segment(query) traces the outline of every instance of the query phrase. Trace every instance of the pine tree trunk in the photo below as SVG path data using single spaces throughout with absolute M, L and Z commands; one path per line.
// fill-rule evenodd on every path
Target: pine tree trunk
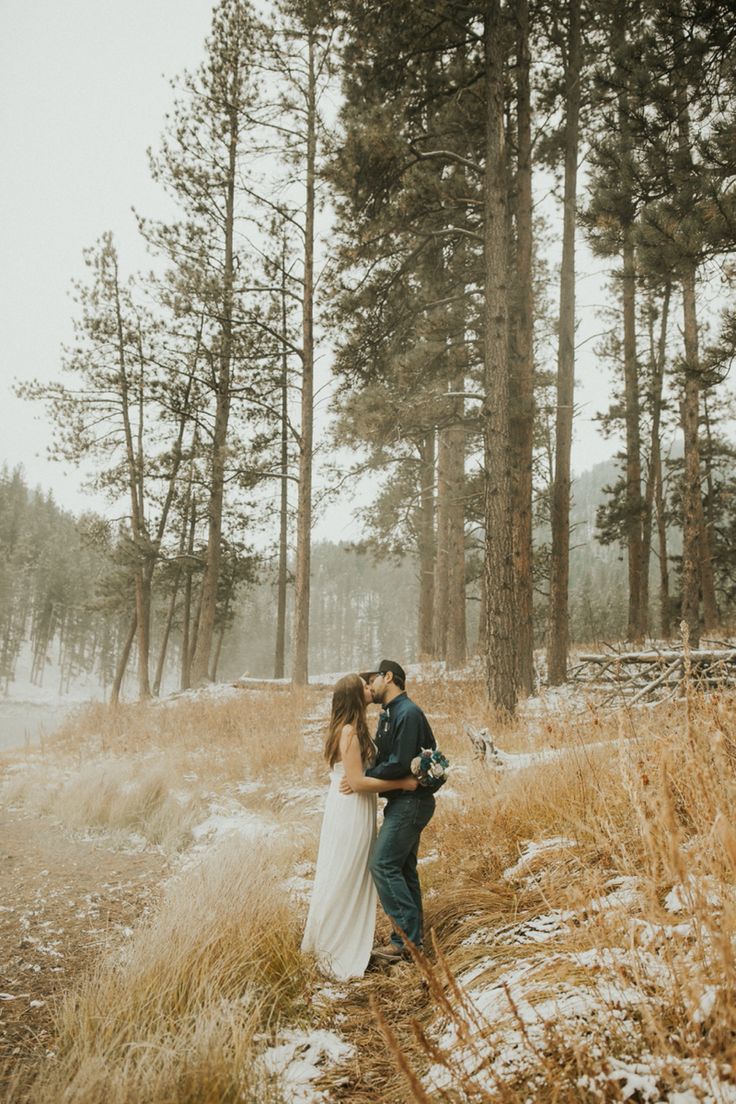
M 116 669 L 113 684 L 111 690 L 111 695 L 110 702 L 111 706 L 118 706 L 121 689 L 137 628 L 137 612 L 134 612 L 127 635 L 126 636 Z
M 682 582 L 682 618 L 688 624 L 690 645 L 697 648 L 700 636 L 700 610 L 702 515 L 702 505 L 700 479 L 700 459 L 698 435 L 699 421 L 699 387 L 697 371 L 697 333 L 695 304 L 694 271 L 689 271 L 683 279 L 684 342 L 686 363 L 684 396 L 681 407 L 684 444 L 683 531 Z
M 652 371 L 650 457 L 645 488 L 642 535 L 641 590 L 640 596 L 642 617 L 641 622 L 644 635 L 649 633 L 649 576 L 654 506 L 658 475 L 661 481 L 661 464 L 660 433 L 667 332 L 671 286 L 667 283 L 662 303 L 659 336 L 656 349 L 654 343 L 653 318 L 650 318 L 650 342 Z
M 516 0 L 517 120 L 518 161 L 516 183 L 516 280 L 513 364 L 514 369 L 512 438 L 515 448 L 514 523 L 514 566 L 517 621 L 517 677 L 520 690 L 527 695 L 534 691 L 533 565 L 532 519 L 532 487 L 534 408 L 532 228 L 532 162 L 529 21 L 528 0 Z
M 448 576 L 449 566 L 448 550 L 449 532 L 449 508 L 448 465 L 449 461 L 448 430 L 444 427 L 438 435 L 437 485 L 436 504 L 436 552 L 434 566 L 434 577 L 433 642 L 432 654 L 435 659 L 446 660 L 447 647 L 449 580 Z
M 672 630 L 671 622 L 668 559 L 666 507 L 663 488 L 661 451 L 658 449 L 657 462 L 655 473 L 655 498 L 658 536 L 658 546 L 660 577 L 659 601 L 660 607 L 660 633 L 665 640 L 670 638 Z
M 488 616 L 487 611 L 487 593 L 485 569 L 484 565 L 482 565 L 479 583 L 479 610 L 478 631 L 475 654 L 484 658 L 487 650 L 487 645 L 486 641 Z
M 718 625 L 719 618 L 715 593 L 715 583 L 711 542 L 711 529 L 707 522 L 703 504 L 702 485 L 700 485 L 696 506 L 699 534 L 700 580 L 703 607 L 702 611 L 703 629 L 712 629 Z M 702 468 L 699 464 L 699 472 L 702 481 Z M 701 449 L 698 444 L 699 455 Z
M 314 351 L 313 323 L 316 147 L 316 88 L 314 31 L 310 28 L 308 46 L 308 74 L 306 116 L 306 178 L 302 334 L 301 420 L 299 447 L 299 477 L 294 605 L 293 656 L 292 679 L 294 685 L 305 685 L 308 679 L 309 629 L 312 499 Z
M 192 632 L 188 663 L 188 668 L 191 673 L 194 658 L 197 648 L 197 641 L 201 616 L 203 600 L 203 587 L 201 581 L 197 595 L 196 609 L 192 622 Z
M 515 651 L 511 457 L 509 393 L 507 191 L 504 122 L 504 85 L 505 67 L 504 32 L 500 1 L 493 0 L 486 5 L 484 36 L 486 131 L 484 190 L 484 290 L 485 398 L 483 411 L 485 475 L 485 567 L 487 590 L 487 630 L 486 683 L 490 705 L 504 717 L 513 714 L 517 697 Z
M 455 399 L 453 404 L 456 421 L 447 429 L 447 483 L 448 503 L 447 536 L 448 586 L 448 611 L 446 645 L 446 664 L 448 670 L 455 670 L 464 664 L 467 652 L 465 554 L 465 431 L 462 421 L 463 415 L 463 399 Z M 452 382 L 452 391 L 463 391 L 465 379 L 461 373 Z
M 126 346 L 120 296 L 117 256 L 111 243 L 107 257 L 112 267 L 115 304 L 118 374 L 126 458 L 126 473 L 130 497 L 132 531 L 136 557 L 134 573 L 136 613 L 138 640 L 138 673 L 139 697 L 143 700 L 150 697 L 149 668 L 150 634 L 150 589 L 144 578 L 144 549 L 148 544 L 145 526 L 143 504 L 142 461 L 140 443 L 137 456 L 130 415 L 130 388 L 128 374 Z M 142 427 L 139 423 L 139 434 Z
M 703 564 L 702 571 L 703 581 L 704 629 L 711 629 L 717 626 L 720 620 L 716 597 L 713 558 L 713 535 L 715 531 L 714 504 L 714 491 L 712 467 L 713 452 L 710 419 L 706 393 L 703 397 L 703 417 L 706 434 L 707 447 L 705 469 L 708 508 L 703 510 L 702 529 L 702 556 Z
M 712 563 L 707 545 L 703 548 L 704 540 L 699 441 L 699 359 L 696 299 L 696 263 L 691 261 L 685 263 L 682 274 L 683 316 L 683 331 L 685 351 L 685 386 L 681 410 L 684 441 L 683 538 L 682 581 L 682 618 L 687 622 L 691 646 L 697 647 L 700 637 L 700 589 L 702 585 L 707 621 L 713 618 L 715 603 L 712 576 Z M 677 108 L 678 150 L 683 164 L 691 174 L 695 172 L 691 154 L 690 123 L 688 102 L 689 92 L 684 68 L 679 64 L 674 74 L 675 93 Z M 676 29 L 678 34 L 684 29 L 681 10 L 678 2 L 675 6 L 680 26 Z M 675 46 L 675 57 L 681 62 L 682 45 L 679 40 Z
M 419 560 L 419 591 L 417 639 L 418 657 L 422 659 L 431 657 L 433 646 L 433 633 L 435 532 L 434 511 L 435 455 L 435 434 L 431 430 L 420 443 L 419 488 L 418 548 Z
M 622 217 L 622 276 L 623 350 L 626 464 L 625 523 L 628 575 L 628 613 L 627 638 L 636 642 L 642 639 L 641 579 L 642 575 L 642 514 L 639 388 L 636 333 L 636 259 L 634 237 L 634 205 L 632 193 L 634 182 L 631 168 L 632 150 L 628 85 L 631 77 L 625 67 L 626 47 L 626 7 L 614 27 L 614 50 L 616 54 L 616 79 L 619 86 L 617 112 L 621 149 L 620 191 L 624 209 Z
M 566 102 L 563 241 L 560 289 L 560 312 L 555 439 L 555 462 L 551 501 L 551 542 L 549 622 L 547 653 L 548 680 L 550 685 L 558 685 L 566 680 L 569 643 L 569 618 L 568 599 L 569 577 L 571 454 L 573 415 L 575 351 L 574 344 L 575 322 L 575 236 L 580 97 L 581 40 L 580 0 L 570 0 L 568 7 L 569 18 L 567 60 L 565 75 Z
M 704 521 L 702 501 L 700 451 L 698 436 L 699 424 L 699 359 L 695 288 L 695 265 L 685 271 L 682 281 L 683 303 L 683 326 L 686 368 L 685 393 L 682 408 L 685 460 L 683 507 L 683 574 L 682 615 L 689 628 L 691 644 L 696 647 L 700 636 L 699 595 L 702 586 L 705 625 L 710 628 L 717 623 L 713 582 L 712 562 Z
M 682 577 L 682 618 L 688 624 L 690 645 L 697 648 L 700 638 L 700 545 L 701 531 L 698 504 L 700 500 L 700 468 L 698 438 L 699 396 L 698 381 L 693 373 L 686 371 L 685 390 L 681 408 L 681 415 L 684 443 L 683 532 Z
M 222 621 L 217 634 L 217 641 L 214 656 L 210 673 L 210 678 L 212 682 L 216 681 L 224 637 L 227 625 L 227 616 L 229 611 L 233 588 L 233 585 L 231 581 L 227 591 L 222 617 Z
M 224 255 L 222 313 L 220 328 L 220 349 L 211 463 L 210 487 L 208 505 L 208 538 L 205 568 L 201 586 L 200 613 L 197 624 L 196 646 L 191 665 L 191 680 L 195 686 L 208 682 L 220 572 L 222 528 L 228 429 L 231 399 L 231 369 L 233 333 L 234 267 L 234 207 L 237 147 L 239 139 L 237 109 L 231 106 L 228 140 L 228 166 L 225 183 L 226 194 L 224 232 Z
M 173 623 L 181 574 L 181 567 L 179 566 L 176 571 L 163 634 L 153 684 L 153 695 L 159 697 L 163 675 L 170 636 Z
M 184 521 L 185 528 L 188 523 L 187 552 L 185 571 L 185 581 L 182 628 L 180 690 L 190 689 L 191 684 L 191 657 L 192 653 L 191 640 L 192 618 L 193 565 L 194 543 L 197 517 L 196 500 L 192 499 L 189 507 L 190 513 L 189 519 Z
M 282 254 L 281 314 L 282 334 L 283 338 L 281 372 L 280 487 L 279 559 L 278 564 L 276 644 L 275 651 L 274 674 L 275 679 L 283 679 L 285 672 L 287 580 L 288 576 L 288 415 L 288 365 L 286 348 L 287 326 L 286 281 L 286 259 L 284 250 Z
M 641 591 L 642 569 L 642 520 L 639 386 L 636 341 L 636 278 L 633 227 L 627 224 L 624 229 L 623 268 L 623 294 L 625 405 L 626 441 L 626 519 L 628 570 L 628 620 L 627 637 L 633 641 L 640 641 L 643 636 Z

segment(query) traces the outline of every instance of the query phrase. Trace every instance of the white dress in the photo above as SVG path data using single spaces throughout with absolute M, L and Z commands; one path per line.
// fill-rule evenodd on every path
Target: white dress
M 339 761 L 332 769 L 321 831 L 313 890 L 301 950 L 314 954 L 325 972 L 340 980 L 363 975 L 367 967 L 374 939 L 377 894 L 368 867 L 369 854 L 376 835 L 377 794 L 364 792 L 345 795 L 338 790 L 344 774 L 344 765 Z

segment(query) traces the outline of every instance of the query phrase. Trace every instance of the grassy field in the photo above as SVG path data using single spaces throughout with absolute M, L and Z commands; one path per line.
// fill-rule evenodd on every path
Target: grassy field
M 494 728 L 478 682 L 435 676 L 408 688 L 427 712 L 454 771 L 423 840 L 422 878 L 433 947 L 427 957 L 332 991 L 298 950 L 306 907 L 303 876 L 315 856 L 326 770 L 319 754 L 327 702 L 325 692 L 251 691 L 77 715 L 51 744 L 25 761 L 4 760 L 3 803 L 53 819 L 69 833 L 94 830 L 114 848 L 134 839 L 169 856 L 171 873 L 155 911 L 70 985 L 54 1012 L 54 1059 L 38 1071 L 30 1098 L 42 1102 L 155 1102 L 276 1101 L 294 1096 L 263 1055 L 291 1030 L 331 1032 L 354 1049 L 333 1064 L 325 1063 L 315 1087 L 333 1101 L 556 1101 L 661 1100 L 675 1103 L 735 1101 L 734 940 L 736 916 L 736 699 L 724 693 L 616 715 L 582 704 L 523 711 L 512 727 Z M 487 724 L 510 759 L 502 772 L 475 762 L 460 723 Z

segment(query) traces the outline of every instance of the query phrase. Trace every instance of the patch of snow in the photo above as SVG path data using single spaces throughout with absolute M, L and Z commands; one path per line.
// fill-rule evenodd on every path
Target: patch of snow
M 635 942 L 646 948 L 652 948 L 664 945 L 667 941 L 676 937 L 684 939 L 690 939 L 695 937 L 696 931 L 694 923 L 690 921 L 679 924 L 658 924 L 639 918 L 634 918 L 631 925 Z
M 714 1008 L 720 991 L 718 987 L 713 985 L 707 985 L 700 998 L 697 1009 L 693 1013 L 693 1021 L 697 1024 L 702 1024 L 710 1018 Z
M 616 1098 L 626 1101 L 635 1096 L 640 1102 L 661 1101 L 661 1094 L 656 1073 L 645 1063 L 628 1063 L 611 1057 L 608 1063 L 609 1069 L 597 1076 L 596 1081 L 616 1085 Z M 592 1088 L 592 1079 L 583 1077 L 577 1081 L 581 1088 Z
M 243 696 L 244 691 L 231 683 L 213 683 L 196 689 L 190 689 L 182 691 L 177 691 L 159 699 L 154 699 L 150 704 L 157 708 L 169 708 L 184 702 L 209 701 L 224 701 Z
M 282 883 L 287 892 L 296 900 L 300 902 L 305 902 L 309 900 L 312 892 L 313 884 L 313 879 L 292 875 Z
M 276 1044 L 266 1049 L 259 1059 L 260 1066 L 267 1075 L 277 1078 L 287 1099 L 297 1104 L 327 1104 L 328 1096 L 315 1088 L 314 1083 L 323 1073 L 325 1069 L 348 1059 L 355 1053 L 354 1047 L 334 1033 L 326 1030 L 285 1030 L 279 1034 Z
M 210 842 L 233 836 L 239 836 L 250 839 L 271 834 L 275 831 L 275 826 L 267 822 L 264 818 L 241 807 L 224 807 L 210 806 L 209 815 L 203 821 L 191 828 L 191 833 L 195 841 L 202 841 L 206 839 Z
M 587 911 L 596 912 L 638 908 L 644 904 L 644 899 L 641 887 L 641 880 L 637 877 L 623 877 L 612 880 L 609 885 L 614 884 L 614 888 L 608 893 L 590 901 L 586 907 Z
M 511 880 L 524 871 L 531 861 L 539 855 L 549 851 L 573 848 L 577 846 L 576 841 L 560 836 L 534 841 L 528 841 L 516 864 L 506 869 L 503 873 L 503 879 Z
M 312 993 L 312 1004 L 317 1006 L 324 1005 L 329 1005 L 338 1000 L 342 1000 L 346 998 L 348 994 L 348 990 L 333 984 L 326 983 Z
M 236 787 L 236 791 L 241 794 L 254 794 L 263 789 L 263 783 L 252 780 L 246 780 L 238 783 Z
M 436 850 L 428 851 L 425 855 L 418 859 L 418 865 L 428 864 L 439 860 L 439 854 Z
M 724 903 L 724 897 L 728 891 L 724 885 L 711 876 L 699 877 L 690 874 L 685 883 L 676 883 L 665 897 L 664 906 L 671 913 L 691 912 L 698 902 L 713 908 L 722 908 Z M 733 897 L 733 891 L 729 892 Z
M 284 808 L 290 805 L 300 805 L 308 812 L 319 812 L 323 810 L 326 796 L 324 787 L 298 786 L 282 787 L 274 797 L 277 807 Z

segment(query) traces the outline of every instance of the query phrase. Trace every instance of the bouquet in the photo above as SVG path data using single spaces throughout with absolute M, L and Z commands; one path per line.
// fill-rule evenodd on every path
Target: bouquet
M 439 749 L 421 749 L 421 753 L 412 760 L 410 768 L 413 775 L 417 777 L 421 786 L 436 788 L 446 780 L 449 761 Z

